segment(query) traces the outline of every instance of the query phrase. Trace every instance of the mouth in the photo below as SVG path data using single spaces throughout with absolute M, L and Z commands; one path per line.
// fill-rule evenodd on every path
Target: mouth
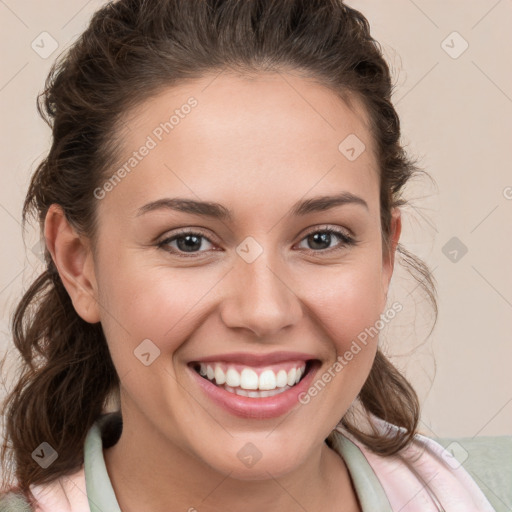
M 285 362 L 261 367 L 255 367 L 223 362 L 192 362 L 188 365 L 202 378 L 215 386 L 235 395 L 252 398 L 267 398 L 283 393 L 294 388 L 308 376 L 313 368 L 319 365 L 320 361 L 314 359 Z
M 192 381 L 213 406 L 219 407 L 231 415 L 250 420 L 262 420 L 280 417 L 303 405 L 301 398 L 311 386 L 315 377 L 322 365 L 321 360 L 309 358 L 285 359 L 283 355 L 277 354 L 271 358 L 267 357 L 267 363 L 254 360 L 258 358 L 251 357 L 252 361 L 245 357 L 244 365 L 240 362 L 243 357 L 231 355 L 220 361 L 212 359 L 191 362 L 187 364 Z M 268 364 L 270 359 L 274 359 L 273 364 Z

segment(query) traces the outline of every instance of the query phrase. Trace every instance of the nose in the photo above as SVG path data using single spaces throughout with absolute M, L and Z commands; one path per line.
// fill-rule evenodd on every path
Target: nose
M 229 275 L 225 284 L 227 292 L 223 299 L 220 307 L 222 320 L 227 327 L 234 329 L 244 329 L 252 331 L 259 338 L 269 337 L 276 334 L 283 329 L 297 324 L 303 313 L 299 298 L 289 284 L 288 274 L 281 265 L 271 264 L 264 251 L 254 262 L 248 263 L 241 258 L 235 263 L 235 267 Z

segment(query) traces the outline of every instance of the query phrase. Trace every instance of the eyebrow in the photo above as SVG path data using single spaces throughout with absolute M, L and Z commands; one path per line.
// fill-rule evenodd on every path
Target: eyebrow
M 227 221 L 233 221 L 233 212 L 221 204 L 214 202 L 210 202 L 181 198 L 163 198 L 147 204 L 138 209 L 136 213 L 136 217 L 140 216 L 149 212 L 162 209 L 168 209 L 192 214 L 205 216 Z M 364 199 L 349 192 L 345 192 L 332 196 L 318 196 L 295 203 L 292 207 L 289 215 L 296 216 L 303 216 L 311 213 L 325 211 L 335 207 L 342 206 L 350 204 L 359 205 L 369 211 L 368 204 Z

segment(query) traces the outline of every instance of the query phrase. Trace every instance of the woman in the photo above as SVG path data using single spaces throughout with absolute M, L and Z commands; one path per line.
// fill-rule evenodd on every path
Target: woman
M 35 210 L 46 240 L 46 269 L 18 305 L 13 324 L 16 344 L 28 365 L 5 405 L 6 431 L 11 442 L 17 488 L 3 502 L 10 509 L 105 511 L 234 510 L 257 511 L 494 510 L 463 468 L 448 464 L 442 447 L 416 433 L 420 409 L 414 390 L 378 349 L 378 331 L 402 310 L 402 304 L 386 305 L 396 250 L 401 252 L 436 307 L 433 281 L 427 266 L 400 246 L 402 189 L 417 169 L 401 147 L 399 120 L 391 102 L 390 73 L 363 15 L 336 0 L 120 1 L 99 10 L 82 36 L 52 70 L 40 105 L 53 129 L 53 146 L 33 177 L 24 206 L 24 218 Z

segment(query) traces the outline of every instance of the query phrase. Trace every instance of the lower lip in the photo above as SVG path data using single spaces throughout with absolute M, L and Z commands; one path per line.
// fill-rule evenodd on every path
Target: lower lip
M 295 406 L 300 404 L 298 397 L 308 389 L 312 381 L 320 366 L 319 362 L 315 361 L 303 379 L 296 385 L 286 391 L 270 397 L 262 397 L 254 398 L 237 395 L 227 391 L 199 375 L 193 368 L 189 368 L 199 385 L 210 399 L 232 414 L 243 418 L 258 419 L 265 419 L 278 417 L 288 412 Z

